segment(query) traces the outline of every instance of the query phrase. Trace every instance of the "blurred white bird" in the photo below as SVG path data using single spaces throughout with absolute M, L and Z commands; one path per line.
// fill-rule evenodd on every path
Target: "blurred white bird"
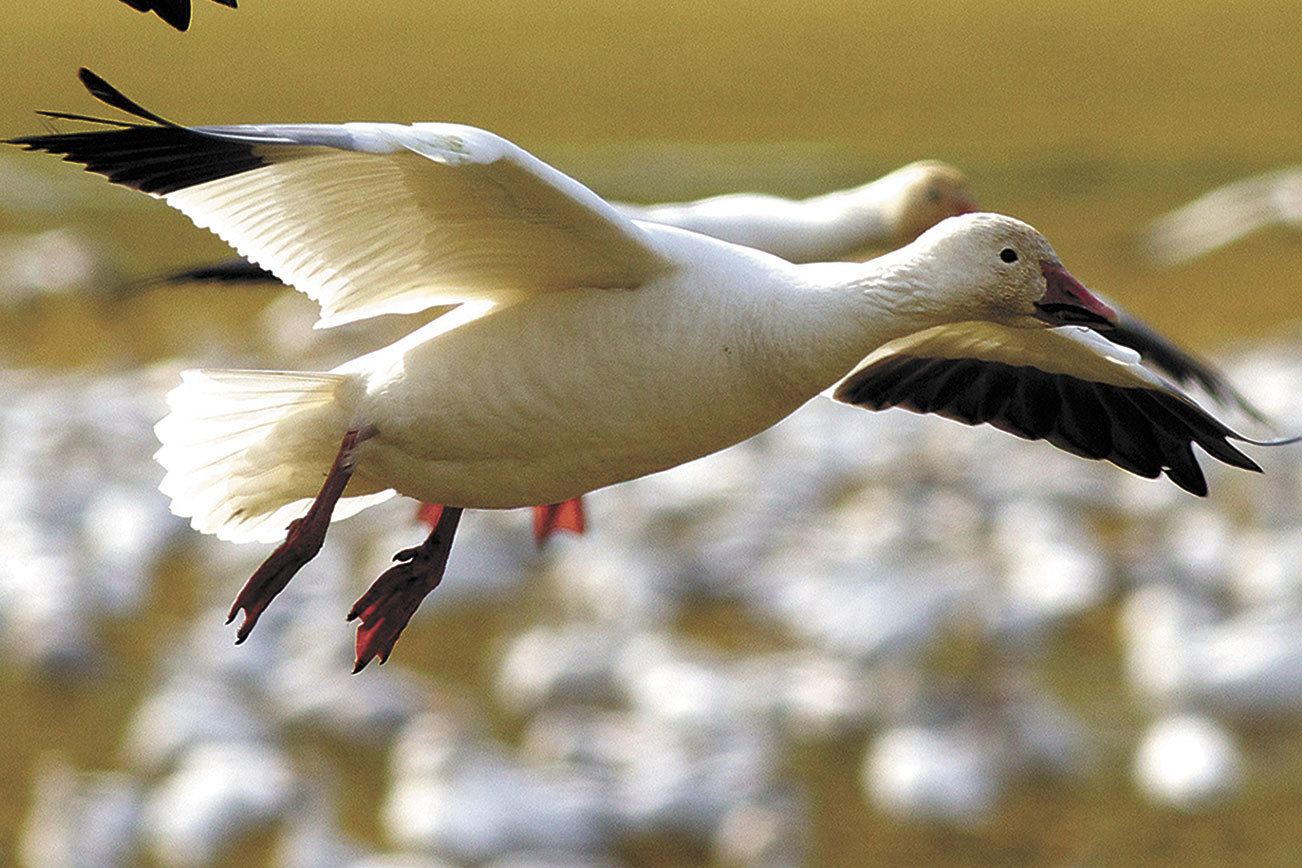
M 1268 227 L 1277 225 L 1294 230 L 1302 229 L 1302 167 L 1290 167 L 1237 181 L 1218 188 L 1153 221 L 1141 235 L 1140 242 L 1146 255 L 1155 265 L 1169 266 L 1186 263 Z
M 531 713 L 550 705 L 580 703 L 597 704 L 610 701 L 618 696 L 615 670 L 620 648 L 626 637 L 608 627 L 571 622 L 560 628 L 535 627 L 516 636 L 504 651 L 498 669 L 496 692 L 501 704 L 517 713 Z
M 751 866 L 755 868 L 781 868 L 809 863 L 807 848 L 811 834 L 811 826 L 805 801 L 787 789 L 774 789 L 747 803 L 736 806 L 725 815 L 715 833 L 712 847 L 715 864 Z
M 76 293 L 86 295 L 114 291 L 123 286 L 121 276 L 102 246 L 72 230 L 60 228 L 32 234 L 0 236 L 0 306 L 14 306 L 31 304 L 51 296 Z
M 425 737 L 418 727 L 403 738 L 393 781 L 381 811 L 387 836 L 400 846 L 479 863 L 525 849 L 574 853 L 591 851 L 609 843 L 614 831 L 608 800 L 593 783 L 563 770 L 532 769 L 511 761 L 493 742 L 461 740 L 456 746 L 414 744 Z
M 972 726 L 955 725 L 938 727 L 909 726 L 887 730 L 876 738 L 865 760 L 862 772 L 862 784 L 866 793 L 879 808 L 902 819 L 941 822 L 963 826 L 978 824 L 988 819 L 995 809 L 1005 783 L 1001 748 L 997 741 Z
M 1239 750 L 1232 736 L 1212 719 L 1198 716 L 1184 715 L 1157 720 L 1145 734 L 1134 759 L 1134 774 L 1140 790 L 1153 802 L 1186 810 L 1203 808 L 1222 801 L 1236 792 L 1242 784 L 1243 768 Z
M 272 727 L 242 692 L 220 681 L 179 671 L 169 676 L 159 688 L 147 695 L 135 711 L 127 727 L 122 746 L 123 754 L 133 767 L 148 773 L 156 773 L 166 770 L 193 748 L 206 743 L 264 743 L 272 737 Z
M 138 864 L 142 794 L 140 785 L 129 776 L 119 773 L 96 773 L 78 772 L 61 757 L 44 758 L 34 775 L 34 800 L 22 828 L 18 850 L 23 864 L 29 868 L 68 868 L 93 865 L 99 868 L 115 868 Z
M 151 792 L 145 810 L 145 835 L 154 858 L 163 866 L 210 866 L 244 836 L 256 830 L 264 829 L 283 817 L 291 806 L 297 778 L 286 756 L 277 749 L 259 744 L 207 743 L 196 746 L 186 753 L 175 770 Z
M 1302 615 L 1293 607 L 1265 607 L 1222 618 L 1208 602 L 1172 587 L 1148 586 L 1133 593 L 1123 607 L 1120 625 L 1131 683 L 1143 694 L 1169 707 L 1195 709 L 1224 716 L 1259 719 L 1266 715 L 1289 716 L 1302 712 L 1302 646 L 1296 639 L 1302 632 Z

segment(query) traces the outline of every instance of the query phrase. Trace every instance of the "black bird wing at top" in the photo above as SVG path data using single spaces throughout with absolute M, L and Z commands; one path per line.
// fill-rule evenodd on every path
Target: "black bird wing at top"
M 125 4 L 138 11 L 145 12 L 154 12 L 165 22 L 179 31 L 186 31 L 190 25 L 191 17 L 191 0 L 120 0 Z M 237 0 L 212 0 L 220 5 L 232 8 L 237 8 Z

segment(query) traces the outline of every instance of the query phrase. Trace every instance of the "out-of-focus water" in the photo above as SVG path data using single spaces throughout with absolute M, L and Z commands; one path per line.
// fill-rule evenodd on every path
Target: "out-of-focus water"
M 203 541 L 170 518 L 156 495 L 150 425 L 178 365 L 301 363 L 293 309 L 267 318 L 286 290 L 195 286 L 124 292 L 139 277 L 224 255 L 222 246 L 165 208 L 34 155 L 0 152 L 0 232 L 7 240 L 60 231 L 41 254 L 66 284 L 0 299 L 0 535 L 4 544 L 0 727 L 9 775 L 0 793 L 0 854 L 32 839 L 34 804 L 74 805 L 50 751 L 80 770 L 119 770 L 129 777 L 102 782 L 85 828 L 136 828 L 150 859 L 211 851 L 222 865 L 280 862 L 286 830 L 323 848 L 302 864 L 345 864 L 358 855 L 307 820 L 334 817 L 354 847 L 502 858 L 485 842 L 556 851 L 570 829 L 598 857 L 656 864 L 787 856 L 785 841 L 812 864 L 1290 860 L 1296 853 L 1302 771 L 1298 612 L 1298 450 L 1265 454 L 1266 478 L 1215 472 L 1208 502 L 1009 438 L 936 420 L 811 408 L 762 440 L 694 469 L 590 497 L 592 536 L 532 553 L 525 513 L 482 518 L 459 539 L 450 575 L 384 669 L 348 680 L 346 607 L 395 549 L 420 536 L 401 510 L 336 526 L 337 547 L 307 569 L 256 638 L 238 650 L 219 626 L 227 601 L 262 552 Z M 962 166 L 984 204 L 1042 228 L 1076 275 L 1193 348 L 1223 358 L 1267 344 L 1234 368 L 1242 385 L 1298 422 L 1302 238 L 1271 230 L 1184 268 L 1150 272 L 1133 258 L 1127 241 L 1148 219 L 1220 182 L 1299 160 L 1302 14 L 1296 4 L 1152 4 L 1126 10 L 1070 4 L 722 4 L 589 2 L 543 12 L 523 3 L 318 3 L 247 0 L 236 13 L 204 3 L 184 37 L 109 0 L 9 1 L 22 8 L 0 35 L 0 132 L 37 131 L 34 107 L 96 112 L 72 75 L 86 64 L 162 114 L 193 121 L 435 119 L 474 122 L 505 134 L 610 196 L 648 202 L 744 188 L 799 195 L 861 182 L 914 159 L 937 156 Z M 402 817 L 483 820 L 507 802 L 519 806 L 511 833 L 432 831 Z M 1159 718 L 1191 710 L 1230 728 L 1232 760 L 1196 725 L 1146 731 Z M 1131 775 L 1138 756 L 1158 765 L 1140 779 L 1206 806 L 1187 814 L 1147 799 Z M 186 834 L 185 817 L 249 831 L 232 849 Z M 145 708 L 197 709 L 210 731 L 176 718 L 150 724 Z M 446 717 L 431 737 L 400 726 L 433 708 Z

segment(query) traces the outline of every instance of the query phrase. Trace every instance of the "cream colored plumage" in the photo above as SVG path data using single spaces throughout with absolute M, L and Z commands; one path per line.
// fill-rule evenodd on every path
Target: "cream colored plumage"
M 962 172 L 941 162 L 928 160 L 909 164 L 866 184 L 802 199 L 793 199 L 754 193 L 731 193 L 694 201 L 645 205 L 614 204 L 621 212 L 637 220 L 675 226 L 764 251 L 794 262 L 815 262 L 839 259 L 850 253 L 868 249 L 891 249 L 904 245 L 944 218 L 978 210 Z

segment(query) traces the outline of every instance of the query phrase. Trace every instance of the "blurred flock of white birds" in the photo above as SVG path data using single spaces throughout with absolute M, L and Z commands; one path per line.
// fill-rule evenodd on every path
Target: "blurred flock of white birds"
M 25 785 L 30 792 L 19 853 L 30 866 L 133 865 L 142 853 L 165 866 L 217 865 L 249 834 L 273 835 L 278 865 L 615 865 L 628 844 L 672 837 L 727 864 L 786 865 L 810 858 L 810 796 L 788 773 L 789 751 L 852 738 L 861 744 L 861 808 L 909 821 L 970 828 L 991 820 L 1011 791 L 1033 775 L 1075 785 L 1122 756 L 1145 798 L 1181 811 L 1217 805 L 1251 782 L 1239 725 L 1302 716 L 1302 446 L 1271 450 L 1263 477 L 1204 463 L 1213 494 L 1207 500 L 999 433 L 893 411 L 876 415 L 818 399 L 772 430 L 727 452 L 591 496 L 589 533 L 534 549 L 525 512 L 467 514 L 446 578 L 408 629 L 393 663 L 351 677 L 352 630 L 339 616 L 391 554 L 421 538 L 411 502 L 395 502 L 339 524 L 319 556 L 238 649 L 223 621 L 230 597 L 267 552 L 260 546 L 234 547 L 188 531 L 158 491 L 152 429 L 178 364 L 157 370 L 109 375 L 0 371 L 0 669 L 58 679 L 78 692 L 122 676 L 103 637 L 107 626 L 141 616 L 161 573 L 182 561 L 198 572 L 199 614 L 167 641 L 122 737 L 119 752 L 90 769 L 51 755 Z M 1101 688 L 1129 695 L 1152 720 L 1136 739 L 1100 732 L 1046 685 L 1045 656 L 1061 630 L 1100 610 L 1115 618 L 1127 680 Z M 403 660 L 444 618 L 497 606 L 523 612 L 487 662 L 495 672 L 487 699 L 472 700 L 403 666 Z M 11 305 L 69 287 L 99 288 L 118 279 L 94 248 L 65 232 L 0 240 L 0 292 Z M 1302 344 L 1282 340 L 1222 360 L 1235 382 L 1287 432 L 1302 431 Z M 387 752 L 387 783 L 374 808 L 384 843 L 351 839 L 336 821 L 344 774 L 310 746 L 314 737 Z M 749 650 L 707 644 L 681 628 L 701 606 L 726 609 L 768 640 Z M 311 304 L 288 293 L 267 312 L 242 353 L 255 362 L 286 333 L 284 317 L 312 316 Z M 966 678 L 935 665 L 953 647 L 982 661 Z M 485 720 L 510 718 L 520 737 L 504 741 Z M 333 352 L 323 344 L 292 348 L 301 368 L 303 354 Z

